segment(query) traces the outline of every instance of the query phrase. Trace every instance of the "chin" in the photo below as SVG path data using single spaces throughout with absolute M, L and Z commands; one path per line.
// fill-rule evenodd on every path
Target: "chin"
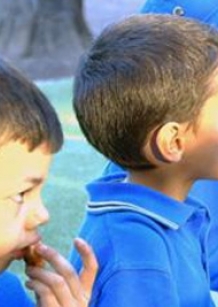
M 5 270 L 6 270 L 13 260 L 13 258 L 7 259 L 9 258 L 6 259 L 0 258 L 0 272 L 4 271 Z

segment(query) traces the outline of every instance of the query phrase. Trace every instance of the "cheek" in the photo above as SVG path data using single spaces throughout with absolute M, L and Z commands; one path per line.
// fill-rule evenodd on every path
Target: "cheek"
M 8 200 L 4 201 L 0 200 L 0 228 L 2 224 L 6 224 L 11 222 L 15 219 L 18 214 L 19 206 L 12 201 L 13 200 Z
M 206 160 L 205 163 L 215 162 L 218 160 L 218 128 L 217 130 L 213 130 L 210 134 L 208 134 L 206 138 L 202 138 L 202 142 L 201 147 L 202 147 L 202 151 L 204 155 L 202 158 L 203 159 L 202 162 L 207 158 L 207 162 Z
M 218 178 L 218 126 L 217 129 L 204 129 L 198 130 L 198 133 L 188 142 L 185 162 L 186 160 L 187 167 L 190 171 L 191 176 L 195 179 L 205 178 L 216 179 Z
M 10 264 L 13 259 L 10 258 L 12 257 L 7 256 L 9 257 L 1 257 L 0 260 L 0 273 L 3 271 L 7 269 L 7 268 Z
M 195 141 L 192 143 L 194 144 L 196 143 L 197 148 L 198 146 L 199 151 L 205 152 L 207 154 L 212 154 L 217 150 L 218 146 L 218 118 L 216 122 L 214 122 L 214 119 L 211 119 L 211 123 L 206 124 L 202 125 L 201 129 L 198 130 Z
M 18 243 L 18 239 L 17 231 L 12 224 L 8 225 L 5 224 L 0 226 L 0 257 L 4 256 L 8 254 L 13 251 L 16 247 Z M 5 235 L 2 235 L 3 234 Z
M 201 149 L 197 154 L 196 163 L 198 164 L 197 167 L 198 168 L 200 172 L 201 178 L 205 178 L 216 179 L 218 178 L 218 137 L 214 138 L 216 139 L 212 138 L 209 143 L 204 143 L 202 148 Z
M 17 211 L 16 206 L 11 206 L 13 205 L 8 204 L 7 208 L 0 203 L 0 257 L 9 253 L 14 249 L 15 249 L 22 237 L 22 227 L 21 223 L 18 222 L 16 218 L 17 214 Z

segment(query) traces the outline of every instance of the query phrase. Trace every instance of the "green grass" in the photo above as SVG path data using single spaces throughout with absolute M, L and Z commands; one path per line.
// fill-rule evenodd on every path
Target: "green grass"
M 85 205 L 87 198 L 85 190 L 85 184 L 97 177 L 101 172 L 105 164 L 105 159 L 90 146 L 87 143 L 82 135 L 75 118 L 73 114 L 71 103 L 72 99 L 72 80 L 68 79 L 64 80 L 40 82 L 36 83 L 43 91 L 51 101 L 58 113 L 63 127 L 65 138 L 65 142 L 62 151 L 55 155 L 47 182 L 43 190 L 43 195 L 44 201 L 50 213 L 51 219 L 48 225 L 42 228 L 41 231 L 43 237 L 43 241 L 53 246 L 64 255 L 68 255 L 72 241 L 77 232 L 85 211 Z M 11 270 L 19 275 L 24 282 L 25 278 L 23 264 L 19 261 L 12 265 Z

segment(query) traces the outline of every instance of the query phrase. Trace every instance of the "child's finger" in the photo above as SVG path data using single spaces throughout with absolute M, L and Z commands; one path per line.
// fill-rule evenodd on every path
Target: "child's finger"
M 79 300 L 84 297 L 84 291 L 78 276 L 73 267 L 67 260 L 54 249 L 50 247 L 40 243 L 41 244 L 38 244 L 36 248 L 38 253 L 50 264 L 55 271 L 65 282 L 75 299 Z M 48 274 L 49 272 L 45 270 L 41 269 L 43 270 L 37 270 L 38 273 L 37 278 L 45 278 L 44 274 Z M 55 281 L 55 275 L 53 280 L 53 278 L 52 278 L 48 280 L 46 279 L 42 280 L 42 282 L 49 282 L 49 286 L 52 287 L 52 283 L 56 282 Z
M 27 269 L 27 273 L 31 280 L 28 286 L 31 287 L 40 298 L 41 301 L 47 302 L 52 299 L 55 299 L 58 304 L 62 307 L 71 307 L 77 306 L 77 298 L 72 294 L 68 284 L 64 278 L 60 275 L 54 272 L 48 271 L 44 269 L 31 267 Z
M 84 240 L 80 238 L 77 238 L 74 240 L 74 244 L 81 256 L 82 257 L 83 265 L 84 266 L 80 274 L 80 280 L 82 284 L 82 286 L 88 298 L 89 297 L 91 296 L 92 287 L 95 280 L 98 269 L 98 265 L 97 260 L 92 249 Z
M 57 301 L 55 297 L 49 289 L 48 287 L 36 280 L 28 280 L 26 283 L 26 287 L 32 291 L 34 291 L 35 295 L 37 299 L 37 305 L 35 306 L 46 307 L 61 307 Z

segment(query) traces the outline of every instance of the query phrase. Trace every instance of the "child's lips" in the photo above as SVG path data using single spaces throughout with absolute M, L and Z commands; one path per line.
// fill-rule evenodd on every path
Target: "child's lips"
M 16 250 L 12 252 L 14 259 L 19 260 L 23 259 L 25 253 L 25 249 L 26 247 L 31 245 L 35 245 L 41 241 L 41 237 L 39 236 L 37 236 L 37 239 L 36 239 L 26 246 L 20 249 Z
M 20 249 L 22 250 L 15 250 L 13 253 L 14 258 L 17 260 L 23 259 L 24 255 L 24 249 Z

